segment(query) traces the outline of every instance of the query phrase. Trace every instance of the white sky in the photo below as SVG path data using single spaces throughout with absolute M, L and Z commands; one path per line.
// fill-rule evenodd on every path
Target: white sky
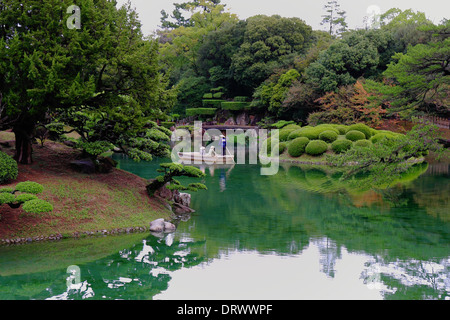
M 316 30 L 325 30 L 325 26 L 320 26 L 321 17 L 324 13 L 323 6 L 329 0 L 222 0 L 222 4 L 226 4 L 226 8 L 232 13 L 236 13 L 241 20 L 259 14 L 271 15 L 278 14 L 284 17 L 297 17 L 302 19 Z M 450 1 L 445 0 L 344 0 L 339 0 L 342 9 L 347 12 L 347 22 L 350 28 L 363 27 L 363 17 L 368 15 L 366 10 L 372 6 L 377 6 L 382 13 L 391 8 L 396 7 L 403 10 L 408 9 L 425 12 L 428 18 L 435 23 L 439 23 L 444 18 L 450 18 Z M 186 2 L 186 0 L 131 0 L 132 5 L 136 8 L 143 26 L 142 31 L 148 35 L 158 28 L 160 24 L 161 12 L 163 9 L 170 14 L 173 10 L 173 3 L 179 3 Z M 126 0 L 118 0 L 118 6 L 128 1 Z

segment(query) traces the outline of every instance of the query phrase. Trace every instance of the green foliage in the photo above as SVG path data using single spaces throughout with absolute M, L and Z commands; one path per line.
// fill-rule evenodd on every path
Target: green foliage
M 18 167 L 16 161 L 9 156 L 5 153 L 1 151 L 0 152 L 0 184 L 3 184 L 16 179 L 18 174 Z
M 221 104 L 221 108 L 225 110 L 231 110 L 235 111 L 242 110 L 249 108 L 250 104 L 251 103 L 245 102 L 238 102 L 234 101 L 236 102 L 222 102 Z
M 1 192 L 0 195 L 0 205 L 4 204 L 13 203 L 15 200 L 15 196 L 13 194 L 4 192 Z
M 217 108 L 188 108 L 190 109 L 186 109 L 186 114 L 187 116 L 210 115 L 212 116 L 216 114 Z
M 25 212 L 38 214 L 36 213 L 44 213 L 53 211 L 53 206 L 49 203 L 43 200 L 39 199 L 34 199 L 36 200 L 31 200 L 24 203 L 22 207 Z
M 240 85 L 251 88 L 256 88 L 275 71 L 276 68 L 286 66 L 282 59 L 286 59 L 294 53 L 303 51 L 311 36 L 311 28 L 298 18 L 285 18 L 275 15 L 271 16 L 257 15 L 247 19 L 244 37 L 244 41 L 232 59 L 232 68 L 236 82 Z
M 442 26 L 436 26 L 428 28 L 430 33 L 437 33 L 433 40 L 425 44 L 418 44 L 414 46 L 409 46 L 406 53 L 399 52 L 393 57 L 395 61 L 389 64 L 387 69 L 383 74 L 388 78 L 394 81 L 395 86 L 384 86 L 383 92 L 387 99 L 391 100 L 395 111 L 402 111 L 408 109 L 421 109 L 428 112 L 430 109 L 435 112 L 448 109 L 449 99 L 450 74 L 448 70 L 448 64 L 450 53 L 450 39 L 448 36 L 450 29 L 450 22 L 448 21 Z
M 346 139 L 351 140 L 349 141 L 353 141 L 364 140 L 365 138 L 365 134 L 359 131 L 353 130 L 349 130 L 346 135 Z
M 345 139 L 341 140 L 337 140 L 331 144 L 331 149 L 337 154 L 339 154 L 348 151 L 352 146 L 352 141 Z
M 244 96 L 235 96 L 233 100 L 237 102 L 248 102 L 249 98 L 250 97 Z
M 77 147 L 82 149 L 88 154 L 94 158 L 96 158 L 100 155 L 104 153 L 113 149 L 114 145 L 106 141 L 97 141 L 91 142 L 80 140 L 78 140 Z
M 331 125 L 325 124 L 324 125 L 320 125 L 315 127 L 309 126 L 303 127 L 300 129 L 296 130 L 289 135 L 288 139 L 290 140 L 294 139 L 298 137 L 306 137 L 310 139 L 311 140 L 315 140 L 319 139 L 319 135 L 323 132 L 328 130 L 329 131 L 334 131 L 338 135 L 339 131 Z
M 328 144 L 325 142 L 321 140 L 313 140 L 309 142 L 305 149 L 305 152 L 310 155 L 315 156 L 321 155 L 322 154 L 326 152 L 328 148 Z
M 170 190 L 183 190 L 196 191 L 201 189 L 203 190 L 207 190 L 206 186 L 200 183 L 195 183 L 188 185 L 188 187 L 183 186 L 178 180 L 174 179 L 174 177 L 184 176 L 189 177 L 200 178 L 206 175 L 199 169 L 195 167 L 191 166 L 186 166 L 176 163 L 162 163 L 157 171 L 165 174 L 158 176 L 146 187 L 149 195 L 153 196 L 156 191 L 161 188 L 165 186 Z
M 370 141 L 375 144 L 382 140 L 382 139 L 386 138 L 395 139 L 396 135 L 394 133 L 386 132 L 382 132 L 377 134 L 376 134 L 372 137 L 371 137 Z
M 294 124 L 295 124 L 295 122 L 291 120 L 287 121 L 289 120 L 279 120 L 279 121 L 273 124 L 272 123 L 272 127 L 276 128 L 277 129 L 281 129 L 287 126 L 287 125 Z
M 25 194 L 20 194 L 15 197 L 15 202 L 20 203 L 24 203 L 31 200 L 35 200 L 39 198 L 35 195 L 33 194 L 29 194 L 23 193 Z
M 366 125 L 361 123 L 356 123 L 358 124 L 355 124 L 348 126 L 347 132 L 353 130 L 359 131 L 361 132 L 365 135 L 365 139 L 370 139 L 370 138 L 372 135 L 372 128 Z
M 53 210 L 52 205 L 46 201 L 40 199 L 35 195 L 43 192 L 43 186 L 35 182 L 29 181 L 19 183 L 13 188 L 4 188 L 0 189 L 0 205 L 6 204 L 13 208 L 18 208 L 22 205 L 23 211 L 31 213 L 38 213 L 49 212 Z
M 372 142 L 369 140 L 364 139 L 360 140 L 359 140 L 355 142 L 354 141 L 354 146 L 357 147 L 368 147 L 372 145 Z
M 330 130 L 326 130 L 319 134 L 319 139 L 328 143 L 332 143 L 333 142 L 338 138 L 338 134 L 334 131 Z
M 280 129 L 279 136 L 279 140 L 282 141 L 287 141 L 289 137 L 289 136 L 292 132 L 296 130 L 297 129 L 282 129 L 281 131 Z
M 43 187 L 41 184 L 31 181 L 24 181 L 26 182 L 21 182 L 16 185 L 15 190 L 18 191 L 26 193 L 34 194 L 38 194 L 42 192 L 44 188 Z
M 439 129 L 435 126 L 423 125 L 421 124 L 416 126 L 405 135 L 401 135 L 394 139 L 382 139 L 375 144 L 370 145 L 364 148 L 352 148 L 344 154 L 328 156 L 328 161 L 334 165 L 340 167 L 352 162 L 352 169 L 344 176 L 349 177 L 359 172 L 369 172 L 373 173 L 374 178 L 379 180 L 384 179 L 391 180 L 407 170 L 414 164 L 411 160 L 422 155 L 425 150 L 432 150 L 438 154 L 438 159 L 444 150 L 439 143 Z
M 288 152 L 290 156 L 294 157 L 298 157 L 302 155 L 305 151 L 306 146 L 308 145 L 310 141 L 308 138 L 304 137 L 298 137 L 300 138 L 296 138 L 289 143 L 288 146 Z
M 213 98 L 213 94 L 211 93 L 206 93 L 203 95 L 203 99 L 212 99 Z
M 205 99 L 201 101 L 203 102 L 202 103 L 203 107 L 211 107 L 218 108 L 222 105 L 221 104 L 225 102 L 225 100 L 217 100 Z

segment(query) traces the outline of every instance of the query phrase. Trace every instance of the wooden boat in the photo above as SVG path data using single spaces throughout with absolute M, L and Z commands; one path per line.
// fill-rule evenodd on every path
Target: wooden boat
M 215 152 L 214 146 L 212 146 L 207 154 L 205 153 L 205 149 L 203 146 L 199 152 L 178 152 L 178 157 L 182 163 L 188 162 L 186 163 L 191 163 L 222 164 L 235 164 L 234 157 L 229 152 L 227 148 L 227 155 L 220 155 Z

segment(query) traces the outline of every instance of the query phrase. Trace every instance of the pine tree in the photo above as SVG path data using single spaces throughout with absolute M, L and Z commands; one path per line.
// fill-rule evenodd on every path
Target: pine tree
M 346 31 L 348 26 L 345 21 L 346 17 L 346 11 L 340 9 L 340 4 L 335 0 L 331 0 L 333 1 L 328 1 L 324 8 L 327 14 L 323 15 L 323 19 L 321 25 L 329 25 L 329 31 L 330 35 L 338 35 Z

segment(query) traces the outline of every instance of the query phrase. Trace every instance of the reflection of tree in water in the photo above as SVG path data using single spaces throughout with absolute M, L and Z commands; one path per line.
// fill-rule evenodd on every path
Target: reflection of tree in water
M 201 241 L 196 242 L 189 240 L 174 240 L 172 235 L 168 235 L 163 238 L 159 238 L 152 236 L 133 246 L 119 251 L 115 254 L 79 266 L 81 273 L 81 282 L 79 290 L 69 290 L 66 285 L 67 274 L 65 269 L 60 269 L 28 275 L 1 277 L 2 288 L 11 288 L 3 293 L 10 299 L 83 299 L 87 298 L 96 299 L 149 299 L 168 288 L 168 284 L 171 279 L 169 272 L 197 265 L 204 261 L 204 257 L 196 253 L 205 243 Z
M 446 300 L 450 298 L 450 280 L 448 276 L 450 273 L 450 259 L 446 258 L 442 259 L 433 259 L 428 261 L 411 259 L 407 260 L 392 261 L 388 260 L 386 262 L 383 258 L 379 258 L 371 263 L 367 267 L 376 270 L 379 281 L 383 284 L 382 292 L 385 299 L 390 299 L 401 300 L 405 299 L 414 300 Z M 363 277 L 366 281 L 368 277 L 366 273 Z
M 335 242 L 327 238 L 324 238 L 316 243 L 319 249 L 320 257 L 319 261 L 321 266 L 321 271 L 329 277 L 334 278 L 335 276 L 335 269 L 336 261 L 341 258 L 341 246 L 337 246 Z

